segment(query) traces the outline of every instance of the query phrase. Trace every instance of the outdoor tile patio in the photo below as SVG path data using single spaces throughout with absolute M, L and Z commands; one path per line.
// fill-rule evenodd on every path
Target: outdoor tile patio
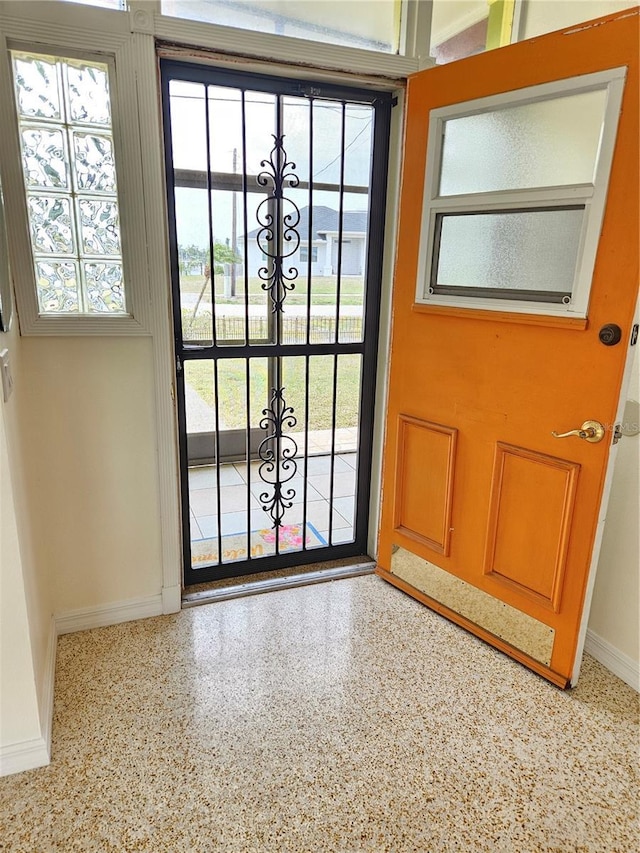
M 261 507 L 260 496 L 266 487 L 259 475 L 260 462 L 251 462 L 248 471 L 250 480 L 248 489 L 246 462 L 220 465 L 220 531 L 222 536 L 240 533 L 247 530 L 247 498 L 249 497 L 252 530 L 272 527 L 272 519 Z M 218 476 L 214 465 L 189 468 L 191 542 L 218 536 Z M 335 456 L 334 464 L 332 545 L 354 540 L 354 515 L 357 453 L 349 452 Z M 327 455 L 309 456 L 307 463 L 307 522 L 312 525 L 325 542 L 329 541 L 329 510 L 331 457 Z M 291 480 L 289 486 L 295 491 L 292 508 L 286 510 L 285 523 L 298 524 L 303 521 L 304 476 L 297 476 Z M 298 459 L 299 471 L 303 471 L 302 461 Z M 345 436 L 344 441 L 352 439 Z

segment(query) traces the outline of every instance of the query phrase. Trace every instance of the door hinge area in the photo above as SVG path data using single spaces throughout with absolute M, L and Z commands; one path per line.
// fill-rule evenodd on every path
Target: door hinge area
M 180 357 L 176 357 L 176 371 L 179 375 L 182 371 L 182 363 Z

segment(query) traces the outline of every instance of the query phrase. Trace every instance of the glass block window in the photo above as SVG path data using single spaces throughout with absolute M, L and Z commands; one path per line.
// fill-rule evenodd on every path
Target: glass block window
M 108 66 L 104 63 L 13 51 L 12 57 L 22 156 L 39 310 L 40 314 L 122 315 L 127 313 L 124 286 Z

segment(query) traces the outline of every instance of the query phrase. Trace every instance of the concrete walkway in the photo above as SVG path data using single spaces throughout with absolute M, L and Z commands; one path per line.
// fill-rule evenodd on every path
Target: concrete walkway
M 216 303 L 216 316 L 245 316 L 245 303 Z M 336 305 L 315 305 L 311 304 L 311 316 L 336 317 Z M 285 302 L 283 312 L 284 316 L 307 316 L 307 306 L 290 304 Z M 340 316 L 351 316 L 360 317 L 363 313 L 363 305 L 340 305 Z M 264 316 L 268 310 L 267 303 L 261 304 L 248 304 L 249 316 Z M 181 296 L 181 306 L 188 309 L 195 307 L 198 295 L 184 292 Z M 198 315 L 212 312 L 212 303 L 203 299 L 200 303 L 198 310 Z

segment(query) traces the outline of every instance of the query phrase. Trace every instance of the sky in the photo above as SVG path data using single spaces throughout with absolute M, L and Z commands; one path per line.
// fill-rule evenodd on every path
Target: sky
M 245 137 L 243 142 L 241 92 L 235 88 L 209 86 L 209 142 L 211 171 L 233 172 L 234 149 L 237 173 L 242 173 L 244 149 L 250 186 L 256 186 L 255 176 L 265 169 L 260 163 L 269 158 L 276 129 L 276 97 L 260 92 L 245 92 Z M 294 171 L 301 181 L 308 181 L 310 164 L 312 158 L 314 181 L 339 185 L 341 174 L 342 106 L 339 102 L 315 100 L 312 107 L 307 98 L 283 97 L 282 125 L 286 155 L 295 165 Z M 171 81 L 171 123 L 174 168 L 207 172 L 205 85 Z M 348 104 L 344 112 L 345 128 L 344 183 L 368 187 L 371 158 L 373 109 L 370 105 Z M 176 214 L 179 245 L 208 246 L 208 215 L 206 190 L 176 187 Z M 232 192 L 214 191 L 212 199 L 214 237 L 224 242 L 232 236 Z M 247 196 L 247 223 L 249 232 L 257 226 L 256 209 L 266 195 L 249 192 Z M 313 204 L 339 209 L 339 192 L 313 190 Z M 344 210 L 362 210 L 368 207 L 367 193 L 344 193 Z M 310 203 L 308 189 L 288 189 L 286 194 L 300 209 Z M 237 235 L 244 234 L 244 211 L 242 195 L 237 194 Z M 310 146 L 310 123 L 313 119 L 313 147 Z

